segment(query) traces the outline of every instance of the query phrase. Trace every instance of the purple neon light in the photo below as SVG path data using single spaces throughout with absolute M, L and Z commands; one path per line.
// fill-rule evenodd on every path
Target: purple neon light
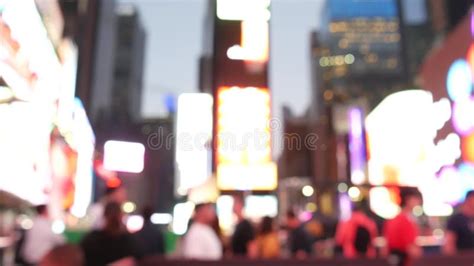
M 345 193 L 339 195 L 339 200 L 340 216 L 340 220 L 347 220 L 350 218 L 352 211 L 352 205 L 350 197 Z
M 461 135 L 467 135 L 471 133 L 474 129 L 474 121 L 473 117 L 474 111 L 474 97 L 473 96 L 463 101 L 455 102 L 453 105 L 452 123 L 457 132 Z
M 362 113 L 359 108 L 351 108 L 349 111 L 349 123 L 350 127 L 349 134 L 349 146 L 350 160 L 351 178 L 353 183 L 357 184 L 361 184 L 365 180 L 358 180 L 359 178 L 358 174 L 364 173 L 365 158 L 363 128 Z
M 471 15 L 471 32 L 473 39 L 474 37 L 474 12 L 472 12 Z

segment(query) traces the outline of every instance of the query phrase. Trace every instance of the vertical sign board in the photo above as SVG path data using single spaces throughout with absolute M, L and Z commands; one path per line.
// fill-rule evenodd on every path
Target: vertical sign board
M 215 104 L 214 113 L 214 170 L 216 171 L 218 188 L 222 190 L 253 190 L 270 191 L 277 188 L 277 177 L 276 166 L 271 157 L 271 131 L 270 127 L 271 111 L 270 91 L 268 87 L 269 24 L 270 14 L 269 8 L 270 0 L 217 0 L 214 34 L 213 84 Z
M 212 135 L 212 117 L 213 99 L 211 95 L 204 93 L 186 93 L 179 96 L 178 103 L 177 123 L 176 134 L 176 166 L 177 170 L 176 179 L 176 190 L 177 194 L 182 196 L 187 194 L 188 190 L 204 184 L 211 177 L 210 164 L 210 142 Z
M 251 87 L 242 88 L 238 87 L 220 87 L 218 90 L 218 96 L 217 101 L 219 106 L 218 111 L 217 136 L 217 167 L 218 187 L 223 190 L 272 190 L 276 188 L 277 182 L 276 166 L 271 157 L 271 134 L 269 125 L 270 117 L 270 95 L 268 89 Z

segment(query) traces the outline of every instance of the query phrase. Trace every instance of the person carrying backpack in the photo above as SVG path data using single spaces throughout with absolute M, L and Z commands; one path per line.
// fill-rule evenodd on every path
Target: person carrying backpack
M 378 236 L 376 223 L 364 213 L 364 208 L 359 204 L 353 208 L 351 216 L 348 220 L 340 222 L 337 228 L 336 235 L 336 244 L 341 247 L 344 257 L 351 259 L 352 258 L 359 258 L 363 257 L 368 258 L 374 258 L 376 255 L 376 250 L 373 244 L 374 239 Z

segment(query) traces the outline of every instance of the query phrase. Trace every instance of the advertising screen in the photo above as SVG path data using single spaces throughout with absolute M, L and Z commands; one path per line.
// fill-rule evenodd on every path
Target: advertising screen
M 271 148 L 270 109 L 270 95 L 268 89 L 251 87 L 242 88 L 236 87 L 219 87 L 217 95 L 218 106 L 217 113 L 217 148 L 216 153 L 217 175 L 217 181 L 219 189 L 224 190 L 272 190 L 276 188 L 277 184 L 277 172 L 276 165 L 272 160 Z
M 130 142 L 113 140 L 108 140 L 104 145 L 104 168 L 108 170 L 113 171 L 133 173 L 140 173 L 143 171 L 144 165 L 145 148 L 143 144 L 134 142 Z
M 425 213 L 432 216 L 440 216 L 449 215 L 453 212 L 452 206 L 462 201 L 467 191 L 474 189 L 474 169 L 471 163 L 463 160 L 470 149 L 465 149 L 462 144 L 465 138 L 462 133 L 451 132 L 445 135 L 439 135 L 440 130 L 456 121 L 455 107 L 449 99 L 443 98 L 437 101 L 433 100 L 432 92 L 420 90 L 413 90 L 395 93 L 383 100 L 380 105 L 373 110 L 366 119 L 366 125 L 368 145 L 368 161 L 369 183 L 375 186 L 397 186 L 417 187 L 423 195 Z M 384 216 L 392 216 L 387 214 L 388 209 L 376 203 L 389 200 L 387 192 L 381 188 L 372 191 L 375 197 L 370 200 L 374 202 L 373 206 L 375 213 L 384 212 Z
M 213 99 L 211 95 L 203 93 L 188 93 L 179 95 L 176 134 L 176 160 L 177 170 L 176 181 L 177 193 L 181 195 L 187 194 L 189 189 L 202 185 L 211 177 L 212 156 L 211 147 L 212 132 L 213 112 Z

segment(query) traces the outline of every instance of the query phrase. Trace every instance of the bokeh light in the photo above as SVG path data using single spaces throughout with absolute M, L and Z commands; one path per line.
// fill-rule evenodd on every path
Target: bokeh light
M 131 213 L 135 211 L 136 209 L 136 205 L 132 202 L 127 202 L 123 204 L 122 208 L 125 213 Z
M 474 121 L 473 117 L 474 111 L 474 97 L 467 97 L 469 98 L 458 101 L 453 104 L 453 113 L 452 122 L 454 127 L 459 134 L 463 136 L 468 134 L 474 130 Z
M 463 160 L 470 163 L 474 163 L 474 132 L 471 132 L 471 134 L 462 138 L 462 156 Z
M 438 228 L 436 229 L 434 229 L 433 232 L 433 236 L 438 239 L 443 239 L 445 234 L 443 230 L 444 229 Z
M 473 39 L 474 37 L 474 12 L 471 12 L 471 32 Z
M 424 212 L 422 206 L 416 206 L 413 210 L 413 214 L 417 217 L 418 217 L 422 216 Z
M 316 212 L 317 210 L 317 205 L 315 203 L 311 202 L 309 203 L 307 203 L 305 207 L 306 207 L 306 211 L 311 212 Z
M 348 194 L 350 198 L 354 201 L 356 201 L 360 199 L 361 193 L 360 189 L 356 187 L 352 187 L 348 190 Z
M 467 61 L 463 59 L 458 59 L 453 63 L 449 69 L 447 77 L 447 89 L 449 97 L 455 102 L 467 99 L 471 95 L 472 87 L 472 73 L 469 65 Z
M 143 217 L 142 217 L 138 215 L 132 215 L 127 218 L 126 225 L 127 229 L 130 233 L 134 233 L 142 229 L 144 222 Z
M 474 43 L 472 43 L 468 51 L 467 56 L 467 60 L 470 66 L 472 75 L 474 78 Z
M 53 233 L 57 234 L 61 234 L 64 233 L 66 227 L 65 226 L 64 222 L 59 220 L 57 220 L 52 223 L 52 227 L 51 228 Z
M 303 187 L 302 190 L 302 194 L 306 197 L 310 197 L 314 194 L 314 190 L 313 187 L 312 187 L 308 185 L 307 185 Z
M 453 166 L 454 167 L 446 167 L 442 169 L 440 173 L 438 178 L 439 186 L 443 191 L 443 195 L 439 195 L 439 197 L 442 197 L 444 202 L 452 204 L 455 204 L 461 201 L 464 194 L 465 188 L 464 188 L 461 176 L 459 173 L 457 168 Z
M 348 189 L 348 185 L 345 183 L 340 183 L 337 188 L 340 193 L 346 193 Z

